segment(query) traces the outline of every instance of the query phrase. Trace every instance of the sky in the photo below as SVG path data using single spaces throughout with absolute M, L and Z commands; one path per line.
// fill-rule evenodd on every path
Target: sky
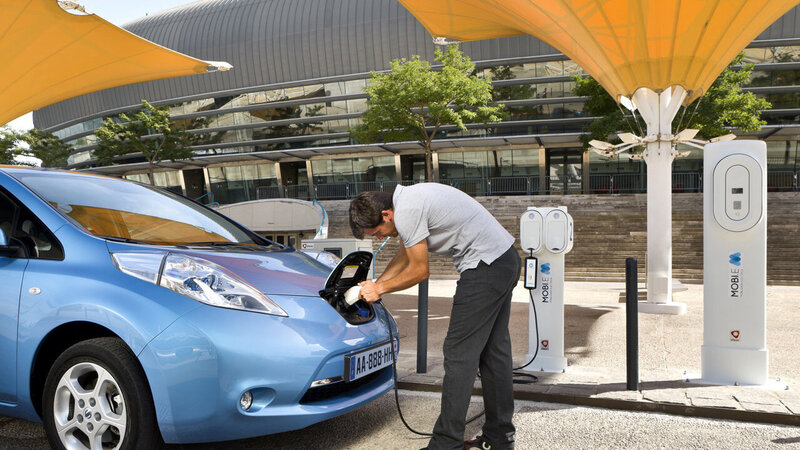
M 146 15 L 155 13 L 181 5 L 194 2 L 191 0 L 76 0 L 79 4 L 83 5 L 88 13 L 96 14 L 116 25 L 120 26 L 130 21 L 137 19 Z M 10 122 L 8 125 L 12 128 L 19 131 L 26 131 L 33 128 L 32 113 L 28 113 Z

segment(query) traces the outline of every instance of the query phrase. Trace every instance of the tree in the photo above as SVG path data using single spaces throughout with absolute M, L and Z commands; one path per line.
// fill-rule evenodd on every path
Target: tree
M 63 142 L 53 134 L 39 129 L 34 128 L 19 135 L 20 139 L 28 144 L 28 149 L 22 151 L 24 155 L 33 157 L 42 161 L 41 167 L 64 167 L 68 165 L 67 157 L 71 154 L 73 147 Z
M 189 145 L 189 135 L 183 129 L 173 129 L 170 122 L 170 115 L 167 107 L 154 107 L 146 101 L 142 99 L 142 108 L 131 116 L 123 113 L 118 116 L 118 121 L 111 118 L 104 119 L 101 127 L 95 131 L 98 141 L 98 146 L 94 151 L 94 155 L 101 165 L 109 165 L 114 163 L 114 159 L 124 155 L 141 154 L 148 163 L 148 177 L 151 185 L 154 185 L 154 169 L 159 162 L 168 159 L 172 161 L 180 159 L 190 159 L 193 155 Z
M 14 158 L 19 155 L 19 149 L 17 146 L 18 138 L 18 134 L 10 128 L 3 126 L 5 127 L 0 128 L 0 164 L 7 165 L 19 164 Z
M 409 60 L 404 58 L 390 62 L 391 71 L 383 73 L 371 72 L 370 84 L 365 90 L 369 97 L 367 101 L 368 109 L 362 116 L 362 124 L 350 129 L 351 134 L 356 141 L 363 142 L 416 140 L 425 148 L 427 179 L 433 182 L 431 150 L 431 142 L 443 125 L 454 125 L 465 131 L 465 122 L 498 122 L 502 120 L 501 113 L 503 105 L 489 106 L 492 101 L 491 80 L 473 75 L 474 65 L 468 57 L 463 56 L 457 45 L 450 45 L 444 53 L 437 47 L 434 60 L 443 66 L 438 70 L 432 70 L 430 64 L 416 56 Z
M 0 164 L 31 166 L 36 165 L 22 157 L 27 156 L 32 156 L 26 147 L 20 145 L 23 141 L 24 134 L 15 131 L 9 127 L 5 126 L 0 127 Z
M 760 118 L 760 111 L 772 107 L 769 102 L 756 96 L 750 92 L 742 92 L 741 85 L 749 82 L 754 64 L 742 64 L 745 53 L 740 53 L 717 78 L 705 94 L 686 107 L 681 107 L 673 122 L 673 127 L 694 128 L 699 130 L 699 136 L 708 139 L 729 133 L 725 127 L 732 127 L 745 132 L 756 131 L 767 123 Z M 585 108 L 588 115 L 600 117 L 583 128 L 590 134 L 580 137 L 587 149 L 591 139 L 606 141 L 611 134 L 615 135 L 623 130 L 639 134 L 639 130 L 632 129 L 634 119 L 625 117 L 617 104 L 598 82 L 590 77 L 573 76 L 576 86 L 573 92 L 579 96 L 586 96 Z M 620 141 L 614 136 L 615 143 Z

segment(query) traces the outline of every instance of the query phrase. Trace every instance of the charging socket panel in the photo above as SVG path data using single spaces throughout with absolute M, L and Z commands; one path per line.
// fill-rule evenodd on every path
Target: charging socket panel
M 538 259 L 535 257 L 526 257 L 525 262 L 525 273 L 524 271 L 525 279 L 524 277 L 525 288 L 530 289 L 535 289 L 537 286 L 537 279 Z

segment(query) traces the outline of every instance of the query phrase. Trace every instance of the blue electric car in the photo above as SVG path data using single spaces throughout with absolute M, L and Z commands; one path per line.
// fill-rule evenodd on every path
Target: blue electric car
M 363 406 L 392 387 L 391 359 L 397 345 L 389 340 L 396 327 L 381 305 L 358 302 L 352 306 L 343 301 L 343 291 L 366 278 L 373 255 L 362 251 L 347 256 L 333 271 L 310 257 L 263 238 L 210 209 L 167 191 L 114 178 L 55 170 L 0 166 L 0 414 L 43 422 L 53 448 L 149 448 L 162 443 L 208 442 L 243 438 L 301 428 Z

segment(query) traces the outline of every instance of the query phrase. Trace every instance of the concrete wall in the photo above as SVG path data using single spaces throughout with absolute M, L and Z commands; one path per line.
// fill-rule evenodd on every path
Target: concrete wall
M 575 246 L 566 259 L 567 279 L 624 281 L 624 258 L 635 257 L 639 260 L 640 280 L 646 272 L 646 194 L 622 195 L 516 196 L 475 198 L 485 207 L 516 237 L 519 247 L 519 218 L 528 206 L 566 206 L 575 220 Z M 800 269 L 796 264 L 800 249 L 800 192 L 770 192 L 768 196 L 768 283 L 773 284 L 800 284 Z M 702 283 L 702 193 L 673 194 L 673 271 L 676 278 L 688 283 Z M 329 237 L 351 237 L 347 216 L 349 201 L 322 201 L 330 219 Z M 458 276 L 449 257 L 430 255 L 431 277 L 442 278 Z M 397 249 L 397 239 L 392 239 L 378 255 L 376 266 L 379 274 Z

